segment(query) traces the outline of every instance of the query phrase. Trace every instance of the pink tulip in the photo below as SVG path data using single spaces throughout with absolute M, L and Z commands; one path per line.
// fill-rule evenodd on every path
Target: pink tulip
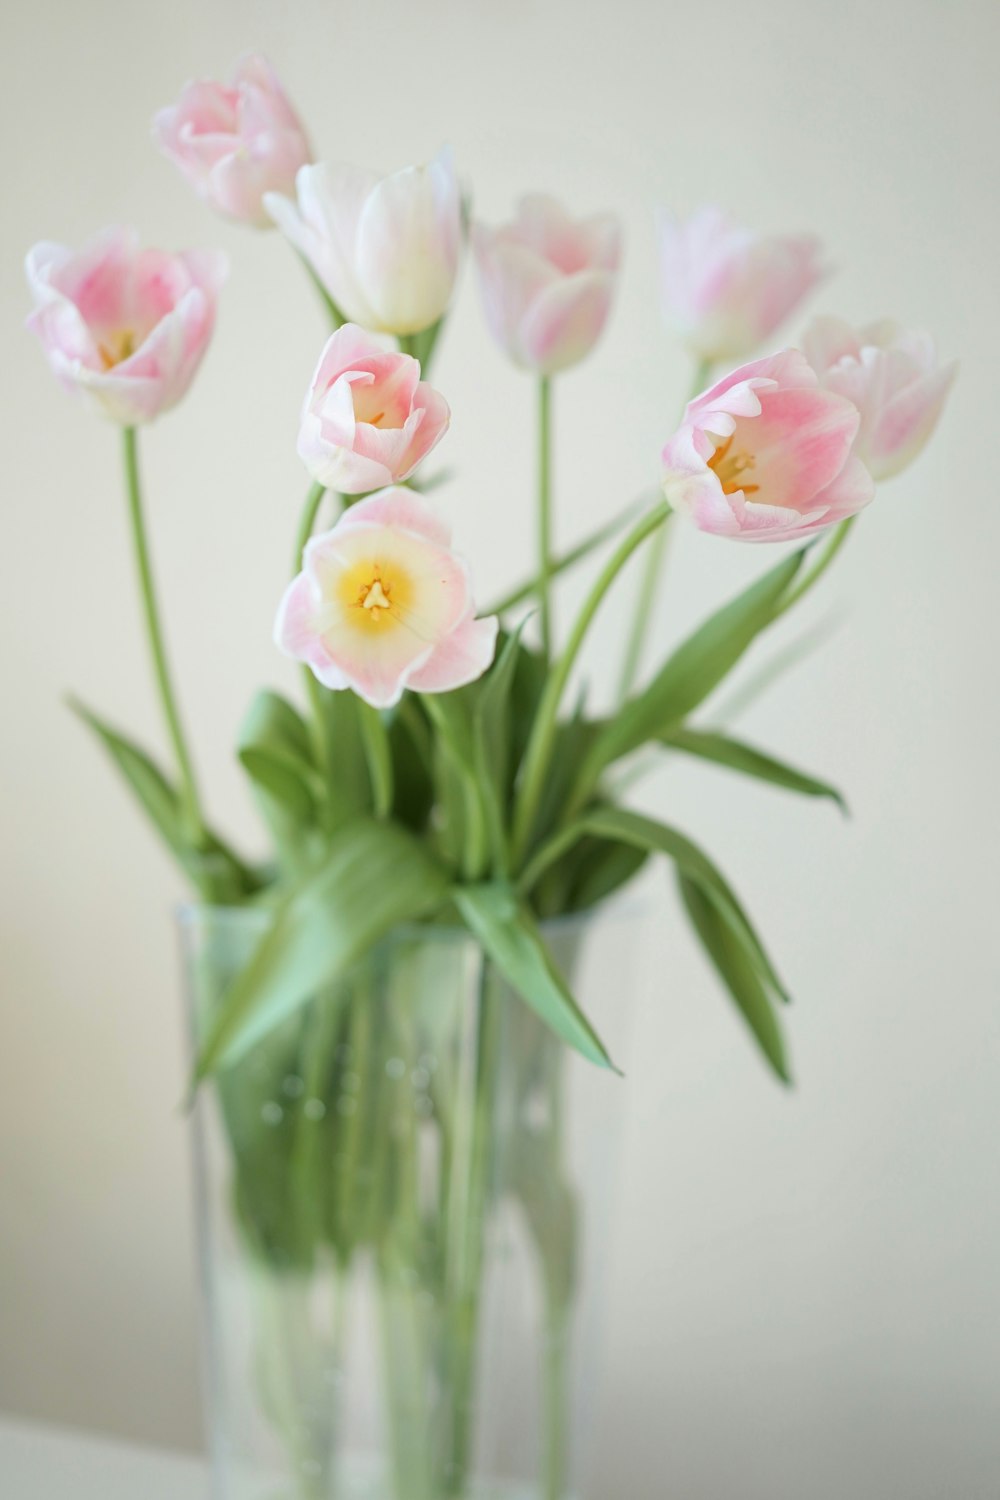
M 39 336 L 53 370 L 66 388 L 80 392 L 113 420 L 127 427 L 147 422 L 174 406 L 187 390 L 207 348 L 214 326 L 217 294 L 227 274 L 228 259 L 219 251 L 191 251 L 176 255 L 153 249 L 140 249 L 135 231 L 115 228 L 104 231 L 78 251 L 48 243 L 37 244 L 27 256 L 26 271 L 36 306 L 27 323 Z
M 450 530 L 420 497 L 405 488 L 389 488 L 347 509 L 331 531 L 313 538 L 305 549 L 303 571 L 290 583 L 280 606 L 275 628 L 275 642 L 284 653 L 306 663 L 320 682 L 331 689 L 351 689 L 375 707 L 388 708 L 397 702 L 405 689 L 426 693 L 446 692 L 479 678 L 494 657 L 498 625 L 497 617 L 475 620 L 469 577 L 464 563 L 450 550 Z
M 343 494 L 362 494 L 406 479 L 446 433 L 450 418 L 449 406 L 438 392 L 420 379 L 420 363 L 413 357 L 385 349 L 381 341 L 354 325 L 346 323 L 330 337 L 323 351 L 304 405 L 297 450 L 313 479 Z
M 906 330 L 888 319 L 857 330 L 841 320 L 825 316 L 814 320 L 804 337 L 804 350 L 822 385 L 854 402 L 862 417 L 854 450 L 879 482 L 898 473 L 917 457 L 935 428 L 957 371 L 957 361 L 939 364 L 932 338 L 925 333 Z
M 609 312 L 621 255 L 621 236 L 618 221 L 608 213 L 574 221 L 553 198 L 529 194 L 521 199 L 514 221 L 496 229 L 475 225 L 473 240 L 486 319 L 494 337 L 517 365 L 547 377 L 582 360 L 591 350 L 603 330 Z
M 311 159 L 311 150 L 303 127 L 269 64 L 261 56 L 246 56 L 237 65 L 231 86 L 208 80 L 188 83 L 176 103 L 159 111 L 153 121 L 154 139 L 167 157 L 180 169 L 199 195 L 227 217 L 259 227 L 270 227 L 272 221 L 262 202 L 266 192 L 292 193 L 297 170 Z
M 703 531 L 747 541 L 782 541 L 807 535 L 856 513 L 871 500 L 875 486 L 866 468 L 852 452 L 860 418 L 852 402 L 821 387 L 801 352 L 789 349 L 734 370 L 687 406 L 684 423 L 663 449 L 664 491 L 673 508 L 689 517 Z
M 267 194 L 264 203 L 277 225 L 307 260 L 341 312 L 350 320 L 372 330 L 402 335 L 417 333 L 435 323 L 447 310 L 457 274 L 462 241 L 460 194 L 450 151 L 444 148 L 428 166 L 407 168 L 385 178 L 344 165 L 310 165 L 300 169 L 296 180 L 297 202 L 279 194 Z
M 745 358 L 768 339 L 824 275 L 819 259 L 819 241 L 811 236 L 765 236 L 735 225 L 716 207 L 703 207 L 684 223 L 665 213 L 659 219 L 659 246 L 662 300 L 667 321 L 695 356 L 712 362 Z

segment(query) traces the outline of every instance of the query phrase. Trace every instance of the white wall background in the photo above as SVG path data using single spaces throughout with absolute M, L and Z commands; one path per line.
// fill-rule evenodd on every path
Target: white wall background
M 799 1086 L 785 1095 L 766 1076 L 666 896 L 652 946 L 627 1099 L 629 1142 L 605 1425 L 607 1494 L 627 1500 L 840 1500 L 986 1500 L 1000 1492 L 997 852 L 998 277 L 998 10 L 986 0 L 856 0 L 666 5 L 651 0 L 276 4 L 36 0 L 6 14 L 3 71 L 3 605 L 3 1044 L 0 1053 L 0 1406 L 182 1447 L 199 1443 L 186 1131 L 176 1109 L 184 1069 L 170 906 L 180 886 L 106 765 L 59 700 L 68 687 L 151 743 L 160 744 L 124 533 L 115 434 L 60 394 L 20 322 L 27 307 L 19 257 L 36 238 L 79 240 L 109 220 L 135 220 L 154 244 L 224 243 L 235 258 L 216 340 L 193 396 L 145 444 L 152 522 L 176 665 L 216 817 L 240 835 L 257 836 L 228 745 L 255 684 L 289 679 L 268 638 L 303 483 L 293 446 L 295 415 L 321 334 L 309 287 L 279 240 L 216 223 L 149 146 L 148 117 L 193 73 L 218 73 L 248 46 L 270 54 L 327 153 L 393 168 L 451 141 L 485 218 L 501 217 L 521 188 L 553 189 L 582 211 L 616 207 L 628 225 L 627 275 L 601 352 L 558 389 L 559 532 L 574 537 L 649 482 L 689 376 L 656 317 L 650 218 L 656 200 L 687 209 L 711 197 L 762 228 L 817 229 L 840 270 L 814 304 L 860 320 L 887 312 L 931 327 L 964 368 L 938 439 L 916 468 L 880 495 L 810 614 L 837 622 L 827 647 L 755 706 L 744 731 L 847 788 L 854 819 L 707 771 L 671 770 L 649 797 L 720 856 L 763 924 L 800 1000 L 788 1019 Z M 462 477 L 443 497 L 487 592 L 522 572 L 530 541 L 530 387 L 489 346 L 468 276 L 436 376 L 455 409 L 446 453 Z M 675 552 L 656 630 L 665 643 L 762 566 L 762 554 L 687 533 Z M 601 673 L 613 669 L 614 611 L 596 642 Z

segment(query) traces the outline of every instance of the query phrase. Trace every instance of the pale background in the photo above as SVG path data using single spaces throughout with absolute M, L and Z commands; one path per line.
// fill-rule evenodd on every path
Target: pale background
M 248 46 L 270 54 L 326 153 L 392 169 L 451 141 L 485 218 L 502 217 L 519 189 L 552 189 L 581 211 L 615 208 L 625 217 L 629 249 L 621 298 L 601 352 L 558 388 L 559 533 L 571 539 L 649 482 L 689 375 L 656 317 L 651 215 L 657 200 L 686 210 L 711 197 L 761 228 L 818 230 L 839 270 L 812 305 L 862 320 L 886 312 L 929 326 L 964 368 L 939 437 L 914 470 L 884 490 L 810 613 L 838 626 L 823 651 L 757 703 L 744 732 L 847 788 L 854 819 L 707 771 L 675 770 L 649 787 L 649 802 L 695 834 L 729 868 L 782 960 L 799 1002 L 788 1020 L 798 1087 L 786 1095 L 769 1080 L 690 940 L 664 883 L 630 1071 L 620 1257 L 613 1285 L 605 1448 L 608 1500 L 798 1500 L 814 1497 L 986 1500 L 1000 1492 L 1000 1262 L 996 613 L 1000 512 L 997 490 L 998 10 L 987 2 L 650 3 L 236 3 L 33 0 L 6 13 L 3 67 L 3 575 L 4 1031 L 0 1065 L 0 1407 L 165 1444 L 199 1444 L 188 1161 L 179 1104 L 184 1065 L 171 908 L 180 886 L 103 759 L 59 701 L 67 688 L 159 747 L 123 523 L 115 433 L 60 394 L 20 322 L 27 308 L 19 259 L 36 238 L 78 241 L 109 220 L 134 220 L 154 244 L 223 243 L 235 258 L 215 343 L 192 395 L 145 443 L 152 525 L 182 696 L 216 817 L 242 837 L 257 833 L 228 745 L 255 684 L 293 681 L 268 638 L 304 481 L 293 448 L 296 410 L 322 334 L 311 292 L 281 241 L 216 222 L 149 145 L 148 118 L 193 73 L 219 74 Z M 523 572 L 530 536 L 530 386 L 489 346 L 469 276 L 436 373 L 455 410 L 446 452 L 462 479 L 442 496 L 486 593 Z M 766 562 L 762 553 L 686 533 L 659 605 L 657 635 L 666 643 Z M 611 610 L 594 643 L 607 680 L 617 637 Z

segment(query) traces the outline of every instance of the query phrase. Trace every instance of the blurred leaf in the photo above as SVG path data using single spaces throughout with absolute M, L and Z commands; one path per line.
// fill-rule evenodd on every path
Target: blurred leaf
M 739 941 L 730 922 L 722 915 L 715 901 L 701 885 L 680 874 L 678 878 L 682 898 L 693 927 L 713 964 L 756 1039 L 764 1055 L 779 1078 L 787 1084 L 791 1081 L 781 1031 L 774 1011 L 757 971 L 748 958 L 745 948 Z
M 131 740 L 111 727 L 78 701 L 70 700 L 70 707 L 98 736 L 106 750 L 180 866 L 205 901 L 221 903 L 236 901 L 258 889 L 261 883 L 258 877 L 223 840 L 210 829 L 206 831 L 206 846 L 202 849 L 197 848 L 187 833 L 179 794 L 156 763 Z
M 506 795 L 510 761 L 510 699 L 516 675 L 521 637 L 527 618 L 504 640 L 492 670 L 484 680 L 473 710 L 472 723 L 472 741 L 473 767 L 481 792 L 495 866 L 502 875 L 507 873 Z
M 738 683 L 720 704 L 713 707 L 712 718 L 714 723 L 727 726 L 743 714 L 774 682 L 805 660 L 830 638 L 840 623 L 838 618 L 829 615 L 816 625 L 783 646 L 751 674 Z
M 590 751 L 579 774 L 576 807 L 582 805 L 607 765 L 674 728 L 697 707 L 729 672 L 761 631 L 771 623 L 776 608 L 799 571 L 804 553 L 800 550 L 788 557 L 707 620 L 674 653 L 642 692 L 628 701 L 608 723 Z
M 396 926 L 433 912 L 447 894 L 447 877 L 418 841 L 396 825 L 363 819 L 341 828 L 324 863 L 289 892 L 276 908 L 271 925 L 224 998 L 206 1038 L 197 1066 L 196 1079 L 232 1063 L 322 987 L 342 977 L 375 943 Z
M 847 807 L 842 794 L 830 784 L 799 771 L 744 743 L 717 732 L 679 728 L 661 736 L 661 743 L 668 747 L 800 794 L 831 799 L 846 813 Z
M 431 731 L 417 695 L 409 694 L 389 719 L 388 732 L 392 758 L 393 818 L 416 833 L 421 833 L 426 829 L 434 801 L 434 787 L 431 772 L 432 752 Z
M 572 996 L 554 963 L 534 920 L 506 885 L 497 883 L 456 887 L 451 894 L 465 923 L 510 984 L 557 1035 L 589 1060 L 607 1068 L 613 1067 L 604 1046 Z
M 325 789 L 315 763 L 309 729 L 295 708 L 277 693 L 265 689 L 256 695 L 242 724 L 237 743 L 238 757 L 251 780 L 255 801 L 270 834 L 281 863 L 294 874 L 304 869 L 315 855 L 320 836 L 321 814 Z

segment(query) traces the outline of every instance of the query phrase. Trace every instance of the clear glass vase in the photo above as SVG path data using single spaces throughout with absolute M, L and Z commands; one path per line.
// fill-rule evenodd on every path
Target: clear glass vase
M 583 1061 L 558 1042 L 463 931 L 423 926 L 402 931 L 381 945 L 347 980 L 318 995 L 199 1092 L 194 1123 L 198 1230 L 204 1300 L 206 1414 L 216 1500 L 588 1500 L 587 1451 L 598 1430 L 601 1306 L 614 1213 L 611 1201 L 624 1090 L 620 1079 Z M 548 944 L 613 1055 L 621 1057 L 628 1020 L 636 921 L 620 911 L 550 924 Z M 189 906 L 180 915 L 194 1043 L 266 926 L 265 913 Z

